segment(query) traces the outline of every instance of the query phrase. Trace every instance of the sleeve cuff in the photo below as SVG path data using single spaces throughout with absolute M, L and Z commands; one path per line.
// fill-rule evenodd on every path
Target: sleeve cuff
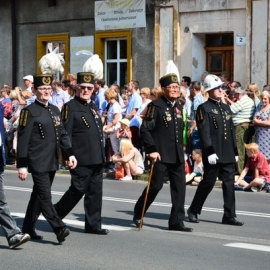
M 26 158 L 17 158 L 17 166 L 15 167 L 20 168 L 24 168 L 22 167 L 27 168 L 28 166 L 28 159 Z
M 209 156 L 216 153 L 216 152 L 213 147 L 214 146 L 210 146 L 204 149 L 204 151 L 205 151 L 207 156 Z
M 154 145 L 152 146 L 146 147 L 145 149 L 147 154 L 154 153 L 152 152 L 157 152 L 156 146 Z
M 72 148 L 68 148 L 62 151 L 64 151 L 64 156 L 68 158 L 71 156 L 74 156 L 74 153 Z

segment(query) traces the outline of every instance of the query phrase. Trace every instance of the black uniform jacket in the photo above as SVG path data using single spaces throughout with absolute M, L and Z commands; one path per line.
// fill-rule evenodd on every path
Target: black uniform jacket
M 203 158 L 205 159 L 210 155 L 215 153 L 218 157 L 217 163 L 235 163 L 235 158 L 238 154 L 236 144 L 235 134 L 234 127 L 232 120 L 232 113 L 229 105 L 217 101 L 209 98 L 206 102 L 200 105 L 199 106 L 196 113 L 196 120 L 200 137 L 201 139 L 203 150 Z
M 63 106 L 62 113 L 62 117 L 65 127 L 67 131 L 70 136 L 73 150 L 78 162 L 78 166 L 84 166 L 89 165 L 102 164 L 105 162 L 105 158 L 103 138 L 102 124 L 100 116 L 97 112 L 95 104 L 91 102 L 87 103 L 76 96 L 76 97 L 68 102 Z
M 146 153 L 158 152 L 161 157 L 161 162 L 167 163 L 171 163 L 184 162 L 183 143 L 183 119 L 182 106 L 177 102 L 173 105 L 164 97 L 162 97 L 150 103 L 148 107 L 145 119 L 144 119 L 140 130 L 142 139 L 144 144 Z
M 17 162 L 17 168 L 28 167 L 28 172 L 46 172 L 58 170 L 59 165 L 58 160 L 59 145 L 67 157 L 73 155 L 70 139 L 62 123 L 59 109 L 55 106 L 50 104 L 47 106 L 36 100 L 36 101 L 22 110 L 20 114 L 18 133 Z

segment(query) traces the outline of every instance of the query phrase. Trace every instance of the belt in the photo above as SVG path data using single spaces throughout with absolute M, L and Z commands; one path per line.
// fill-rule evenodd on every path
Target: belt
M 237 125 L 234 126 L 238 127 L 236 126 L 242 126 L 247 127 L 252 123 L 246 122 L 242 123 L 241 123 Z

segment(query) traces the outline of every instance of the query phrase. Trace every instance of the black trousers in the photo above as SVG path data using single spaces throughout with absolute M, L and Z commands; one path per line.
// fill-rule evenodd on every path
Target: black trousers
M 55 204 L 55 208 L 59 216 L 63 218 L 73 209 L 84 195 L 85 223 L 85 231 L 90 230 L 95 230 L 101 228 L 101 219 L 102 199 L 103 177 L 103 164 L 99 165 L 78 166 L 73 170 L 70 171 L 71 175 L 71 184 L 69 188 L 65 193 L 58 203 Z
M 235 208 L 235 196 L 234 185 L 235 165 L 234 163 L 224 164 L 219 163 L 215 165 L 210 165 L 206 160 L 204 163 L 204 173 L 202 181 L 200 182 L 190 207 L 191 212 L 195 214 L 200 214 L 205 201 L 215 184 L 217 177 L 222 180 L 222 187 L 224 203 L 224 216 L 229 217 L 236 217 Z
M 170 186 L 172 206 L 169 221 L 169 225 L 175 225 L 182 224 L 185 217 L 185 212 L 184 208 L 186 187 L 185 178 L 184 168 L 184 164 L 179 163 L 175 164 L 156 162 L 154 166 L 152 177 L 149 190 L 148 197 L 146 204 L 145 213 L 149 207 L 155 199 L 157 195 L 163 186 L 164 179 L 167 171 L 170 181 Z M 140 220 L 141 216 L 145 197 L 146 191 L 146 187 L 145 189 L 140 197 L 137 202 L 134 209 L 134 217 Z
M 22 231 L 25 233 L 33 234 L 34 230 L 35 224 L 41 212 L 45 218 L 49 223 L 53 229 L 55 233 L 66 226 L 58 215 L 52 203 L 51 188 L 52 183 L 55 175 L 55 170 L 50 172 L 41 173 L 35 172 L 31 172 L 34 184 L 29 203 L 27 209 L 26 214 L 23 225 Z

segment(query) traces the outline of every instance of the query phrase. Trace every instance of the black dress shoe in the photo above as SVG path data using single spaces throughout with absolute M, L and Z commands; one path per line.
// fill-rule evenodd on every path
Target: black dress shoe
M 29 234 L 31 238 L 31 240 L 42 240 L 43 238 L 43 236 L 41 235 L 39 235 L 35 232 L 31 234 Z
M 230 217 L 223 217 L 222 222 L 222 224 L 237 226 L 242 226 L 245 224 L 242 222 L 238 221 L 234 218 Z
M 140 224 L 140 219 L 138 219 L 134 217 L 133 216 L 133 221 L 136 227 L 139 228 Z
M 185 227 L 183 223 L 182 225 L 179 224 L 175 225 L 169 225 L 169 230 L 176 231 L 191 232 L 193 231 L 193 229 L 188 227 Z
M 86 230 L 85 233 L 94 234 L 101 235 L 105 235 L 109 234 L 109 230 L 107 229 L 95 229 L 93 230 Z
M 199 218 L 198 220 L 197 214 L 192 213 L 190 209 L 190 207 L 187 211 L 189 221 L 193 223 L 199 223 Z
M 29 232 L 22 231 L 24 232 L 22 233 L 26 233 L 30 235 L 32 241 L 33 240 L 42 240 L 43 238 L 43 236 L 42 235 L 38 235 L 35 231 Z
M 66 237 L 70 234 L 70 230 L 68 228 L 64 228 L 62 229 L 56 233 L 57 239 L 59 242 L 59 243 L 64 242 Z

